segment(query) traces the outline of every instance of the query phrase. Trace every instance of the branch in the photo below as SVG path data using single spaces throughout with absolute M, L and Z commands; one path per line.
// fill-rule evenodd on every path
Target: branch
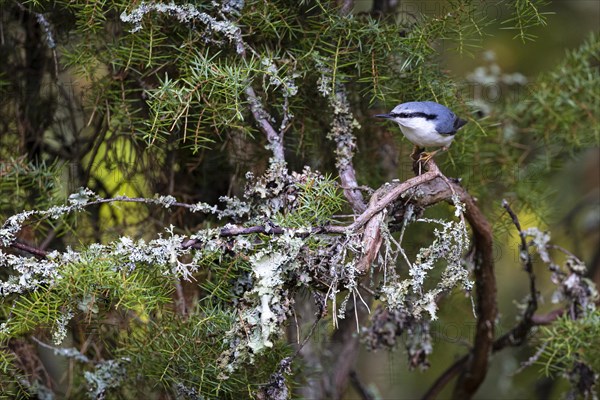
M 250 110 L 261 131 L 265 134 L 273 154 L 274 162 L 285 162 L 284 149 L 282 137 L 283 130 L 280 134 L 275 130 L 269 121 L 269 114 L 264 109 L 259 98 L 257 96 L 254 90 L 250 85 L 246 90 L 246 94 L 250 103 Z
M 351 162 L 346 165 L 340 168 L 339 169 L 339 173 L 340 179 L 342 183 L 343 191 L 346 198 L 352 207 L 355 212 L 360 212 L 364 211 L 365 207 L 364 200 L 361 193 L 358 189 L 358 185 L 354 168 Z
M 335 5 L 339 7 L 339 14 L 342 15 L 349 15 L 352 11 L 354 7 L 354 0 L 334 0 L 335 4 Z
M 367 209 L 348 227 L 348 232 L 356 231 L 363 226 L 378 213 L 398 199 L 403 193 L 417 186 L 422 185 L 433 180 L 438 177 L 442 176 L 438 168 L 434 162 L 430 161 L 428 164 L 430 169 L 425 173 L 398 184 L 391 187 L 385 186 L 377 191 L 374 195 L 377 199 L 377 201 L 369 205 Z M 439 199 L 433 202 L 438 202 L 441 200 Z M 449 198 L 446 193 L 444 196 Z M 383 192 L 386 194 L 377 194 Z
M 526 310 L 521 321 L 517 327 L 519 330 L 515 339 L 520 340 L 524 340 L 533 323 L 531 319 L 538 307 L 537 300 L 537 291 L 535 281 L 535 275 L 533 271 L 533 263 L 531 254 L 529 253 L 526 238 L 526 234 L 522 231 L 520 223 L 517 216 L 510 207 L 507 201 L 503 199 L 502 204 L 503 206 L 510 216 L 517 230 L 518 230 L 521 242 L 520 245 L 520 256 L 524 263 L 524 266 L 529 278 L 529 284 L 530 294 Z
M 47 252 L 41 249 L 18 242 L 12 242 L 11 247 L 24 251 L 39 257 L 41 258 L 45 258 L 47 256 Z
M 357 372 L 355 370 L 351 370 L 353 371 L 350 371 L 350 379 L 355 389 L 363 400 L 375 400 L 375 398 L 371 393 L 367 387 L 362 383 L 358 376 Z
M 323 374 L 321 381 L 322 389 L 322 398 L 341 399 L 347 386 L 351 371 L 353 370 L 360 346 L 359 341 L 359 335 L 356 334 L 355 320 L 351 318 L 346 318 L 340 321 L 338 329 L 334 331 L 331 337 L 331 342 L 328 346 L 327 357 L 329 359 L 328 372 Z M 367 307 L 359 307 L 355 304 L 357 316 L 358 320 L 364 320 L 367 314 Z M 366 302 L 371 302 L 370 295 Z
M 537 326 L 548 325 L 555 321 L 555 320 L 559 318 L 565 313 L 565 309 L 558 309 L 552 311 L 547 314 L 543 315 L 533 315 L 531 319 L 534 325 Z

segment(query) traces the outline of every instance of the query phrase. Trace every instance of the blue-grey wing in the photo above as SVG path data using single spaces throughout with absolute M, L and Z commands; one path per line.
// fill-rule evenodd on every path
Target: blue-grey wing
M 457 117 L 454 113 L 448 110 L 447 113 L 446 118 L 440 119 L 440 123 L 438 124 L 437 129 L 440 134 L 447 135 L 453 135 L 463 126 L 467 123 L 467 121 Z

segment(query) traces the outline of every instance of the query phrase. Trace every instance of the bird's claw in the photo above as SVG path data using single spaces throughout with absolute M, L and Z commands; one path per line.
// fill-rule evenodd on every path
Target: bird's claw
M 436 152 L 429 153 L 427 152 L 422 152 L 421 154 L 420 152 L 419 158 L 417 161 L 418 163 L 425 164 L 434 156 Z

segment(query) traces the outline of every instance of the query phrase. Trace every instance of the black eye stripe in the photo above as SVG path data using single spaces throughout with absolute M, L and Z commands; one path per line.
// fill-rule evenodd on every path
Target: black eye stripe
M 424 118 L 427 120 L 432 120 L 437 118 L 437 115 L 433 114 L 429 114 L 422 112 L 414 112 L 410 113 L 391 113 L 390 115 L 395 118 L 397 117 L 400 118 L 415 118 L 417 117 Z

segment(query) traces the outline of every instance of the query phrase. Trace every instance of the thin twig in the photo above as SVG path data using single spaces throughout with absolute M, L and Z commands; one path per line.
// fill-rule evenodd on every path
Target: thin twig
M 535 281 L 535 275 L 533 269 L 533 262 L 531 254 L 529 253 L 526 239 L 526 235 L 523 231 L 517 216 L 511 208 L 507 201 L 504 198 L 502 205 L 510 216 L 517 230 L 518 230 L 521 242 L 520 247 L 520 257 L 524 262 L 524 266 L 529 278 L 529 285 L 530 295 L 526 310 L 520 323 L 522 329 L 526 332 L 528 332 L 530 327 L 531 319 L 538 307 L 537 300 L 537 291 Z M 518 339 L 524 340 L 526 335 L 524 334 Z
M 318 324 L 321 320 L 321 316 L 319 315 L 318 314 L 316 319 L 312 325 L 307 335 L 299 346 L 296 351 L 292 357 L 292 359 L 295 359 L 299 354 L 302 349 L 308 342 L 313 335 L 316 328 Z
M 250 104 L 250 110 L 253 117 L 260 129 L 265 135 L 268 141 L 273 154 L 273 158 L 275 162 L 285 162 L 283 139 L 284 128 L 278 133 L 269 121 L 270 116 L 265 110 L 260 100 L 252 86 L 249 85 L 245 90 L 246 96 Z M 254 52 L 252 48 L 245 43 L 242 39 L 242 35 L 235 35 L 236 47 L 241 57 L 246 59 L 246 50 Z

